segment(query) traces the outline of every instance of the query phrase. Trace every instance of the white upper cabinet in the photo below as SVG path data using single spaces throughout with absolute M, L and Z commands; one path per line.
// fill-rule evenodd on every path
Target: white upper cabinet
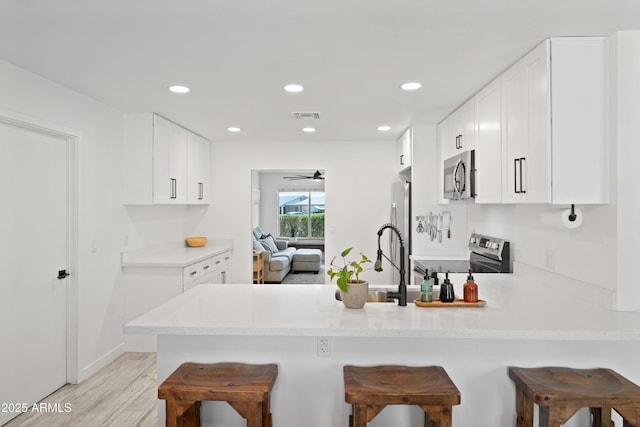
M 609 140 L 608 136 L 609 96 L 609 39 L 601 37 L 551 39 L 551 101 L 552 111 L 551 140 L 552 162 L 551 169 L 553 193 L 552 202 L 556 204 L 603 204 L 609 202 Z
M 155 115 L 153 121 L 153 204 L 186 204 L 187 198 L 187 131 L 162 117 Z
M 193 133 L 189 133 L 187 139 L 187 157 L 188 161 L 187 178 L 187 200 L 189 204 L 210 204 L 210 145 L 209 141 Z
M 550 119 L 550 95 L 548 41 L 545 41 L 508 70 L 503 76 L 503 122 L 504 136 L 503 140 L 504 162 L 503 201 L 507 203 L 551 203 L 551 183 L 550 166 L 551 162 Z
M 132 114 L 124 114 L 124 143 L 123 204 L 198 204 L 209 203 L 209 142 L 197 135 L 155 114 L 150 113 Z
M 597 204 L 608 203 L 609 171 L 609 153 L 607 122 L 608 110 L 608 43 L 605 37 L 564 37 L 547 39 L 439 124 L 440 163 L 458 152 L 475 149 L 476 203 L 520 203 Z M 439 189 L 443 185 L 439 176 Z
M 503 140 L 504 160 L 503 201 L 515 203 L 593 204 L 608 203 L 608 145 L 607 128 L 608 44 L 604 37 L 581 37 L 577 38 L 553 38 L 542 43 L 502 75 L 503 93 Z
M 437 191 L 438 203 L 443 204 L 449 204 L 448 200 L 444 198 L 443 190 L 444 186 L 444 172 L 443 168 L 444 164 L 444 160 L 452 156 L 451 144 L 449 144 L 450 124 L 450 118 L 447 118 L 439 124 L 437 129 L 438 147 L 437 176 Z
M 501 86 L 499 81 L 494 81 L 474 97 L 476 109 L 477 129 L 475 140 L 475 167 L 476 203 L 500 203 L 502 199 L 502 165 L 501 118 L 502 108 Z
M 449 124 L 448 128 L 448 136 L 445 142 L 447 146 L 446 150 L 450 157 L 462 152 L 475 149 L 476 133 L 476 106 L 473 99 L 467 102 L 452 114 L 448 119 Z
M 412 167 L 412 143 L 413 145 L 412 136 L 412 129 L 408 128 L 396 142 L 396 150 L 397 164 L 400 171 L 404 171 Z

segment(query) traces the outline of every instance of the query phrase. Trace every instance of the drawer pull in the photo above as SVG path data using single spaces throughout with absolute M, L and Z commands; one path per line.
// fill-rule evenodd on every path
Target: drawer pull
M 192 271 L 191 273 L 190 271 L 190 276 L 193 276 L 197 274 L 197 271 Z
M 208 270 L 211 266 L 209 265 L 207 265 L 203 267 L 204 270 Z

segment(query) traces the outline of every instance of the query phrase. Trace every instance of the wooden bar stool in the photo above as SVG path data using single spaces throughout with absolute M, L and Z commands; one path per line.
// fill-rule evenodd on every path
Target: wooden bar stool
M 533 427 L 533 404 L 539 404 L 539 427 L 557 427 L 563 424 L 581 408 L 589 407 L 593 416 L 593 427 L 614 427 L 611 417 L 611 408 L 615 409 L 624 418 L 624 427 L 640 427 L 640 387 L 610 369 L 574 369 L 563 367 L 550 367 L 530 368 L 508 367 L 509 376 L 516 384 L 516 395 L 517 427 Z
M 413 367 L 389 365 L 372 367 L 360 367 L 347 365 L 343 367 L 345 394 L 345 402 L 352 404 L 352 414 L 349 421 L 350 427 L 364 427 L 388 405 L 398 404 L 403 405 L 418 405 L 425 413 L 425 427 L 452 427 L 452 406 L 460 404 L 460 393 L 443 368 L 438 366 L 422 367 Z
M 276 364 L 255 365 L 239 363 L 218 363 L 212 364 L 182 363 L 158 388 L 158 397 L 166 401 L 166 426 L 171 427 L 183 426 L 196 427 L 200 426 L 200 409 L 201 401 L 227 401 L 247 422 L 247 427 L 272 427 L 272 422 L 270 410 L 270 393 L 277 377 L 278 370 Z

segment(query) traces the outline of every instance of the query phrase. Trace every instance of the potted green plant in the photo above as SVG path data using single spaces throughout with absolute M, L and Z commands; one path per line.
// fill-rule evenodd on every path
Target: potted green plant
M 340 257 L 342 260 L 342 265 L 336 265 L 337 256 L 334 256 L 330 263 L 330 267 L 327 272 L 331 279 L 337 278 L 336 284 L 340 290 L 340 295 L 344 305 L 348 308 L 362 308 L 367 301 L 368 293 L 368 282 L 359 278 L 359 274 L 370 268 L 365 268 L 365 264 L 372 262 L 365 254 L 360 253 L 360 259 L 348 262 L 346 258 L 353 249 L 351 246 L 341 252 Z

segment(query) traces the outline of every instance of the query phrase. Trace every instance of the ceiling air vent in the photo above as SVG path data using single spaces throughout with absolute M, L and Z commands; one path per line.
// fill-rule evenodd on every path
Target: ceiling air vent
M 316 112 L 294 112 L 292 113 L 295 119 L 320 119 L 320 113 Z

